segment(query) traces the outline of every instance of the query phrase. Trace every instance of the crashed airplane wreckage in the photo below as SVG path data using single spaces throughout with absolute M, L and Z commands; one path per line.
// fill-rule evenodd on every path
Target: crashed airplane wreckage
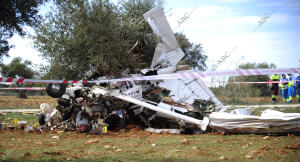
M 213 129 L 221 131 L 240 130 L 251 133 L 281 133 L 287 131 L 294 131 L 299 132 L 300 122 L 300 114 L 294 114 L 291 116 L 272 116 L 268 121 L 263 117 L 257 117 L 249 115 L 245 116 L 238 114 L 235 115 L 223 112 L 227 109 L 223 105 L 200 78 L 194 79 L 187 79 L 182 78 L 174 80 L 144 81 L 132 82 L 134 81 L 120 82 L 100 83 L 91 87 L 87 87 L 81 84 L 75 84 L 71 85 L 66 88 L 64 84 L 48 84 L 46 90 L 49 96 L 57 98 L 58 106 L 52 110 L 48 104 L 41 104 L 42 115 L 39 119 L 40 125 L 47 129 L 59 128 L 73 130 L 77 129 L 81 132 L 88 132 L 92 134 L 101 134 L 104 126 L 108 125 L 108 129 L 118 129 L 123 127 L 126 123 L 131 122 L 138 124 L 151 131 L 153 128 L 166 129 L 177 129 L 176 133 L 202 133 L 206 131 L 208 126 Z M 171 74 L 187 67 L 177 65 L 184 55 L 161 8 L 157 7 L 144 14 L 144 18 L 148 22 L 159 42 L 156 48 L 150 69 L 143 69 L 141 75 Z M 270 131 L 269 127 L 277 127 Z M 285 124 L 278 124 L 283 120 Z

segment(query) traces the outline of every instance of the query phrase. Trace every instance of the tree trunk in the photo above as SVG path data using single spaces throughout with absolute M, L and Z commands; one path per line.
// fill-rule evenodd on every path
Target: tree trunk
M 27 91 L 25 90 L 18 90 L 18 97 L 17 95 L 18 98 L 27 99 L 28 98 L 25 92 Z M 17 87 L 21 87 L 21 85 L 19 84 L 17 84 Z
M 27 91 L 25 90 L 19 90 L 18 97 L 23 99 L 27 99 L 27 96 L 25 92 Z

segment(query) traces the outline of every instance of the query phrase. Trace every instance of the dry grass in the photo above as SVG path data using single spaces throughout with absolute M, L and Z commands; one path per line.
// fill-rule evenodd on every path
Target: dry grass
M 0 96 L 0 109 L 7 109 L 32 108 L 39 108 L 40 104 L 45 103 L 47 103 L 51 105 L 52 106 L 57 104 L 57 103 L 56 99 L 48 96 L 29 96 L 28 99 L 21 99 L 14 96 Z
M 281 97 L 278 97 L 278 102 L 273 103 L 271 97 L 237 97 L 233 98 L 224 96 L 217 96 L 222 103 L 226 105 L 258 105 L 275 104 L 284 104 Z M 293 103 L 299 104 L 298 99 L 294 98 L 293 101 Z
M 150 134 L 144 131 L 134 128 L 129 131 L 117 132 L 110 132 L 104 135 L 88 135 L 71 132 L 29 133 L 25 133 L 21 131 L 5 131 L 0 132 L 0 158 L 3 160 L 57 160 L 86 160 L 125 161 L 215 161 L 224 160 L 237 161 L 300 161 L 300 137 L 291 135 L 289 136 L 271 136 L 247 134 L 241 135 L 225 135 L 213 133 L 198 135 L 181 135 L 159 134 Z M 58 135 L 59 139 L 51 138 Z

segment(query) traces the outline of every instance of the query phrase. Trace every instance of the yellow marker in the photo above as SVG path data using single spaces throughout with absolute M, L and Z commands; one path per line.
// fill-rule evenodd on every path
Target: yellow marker
M 104 132 L 102 133 L 107 133 L 107 126 L 103 125 L 102 131 Z
M 15 125 L 16 124 L 18 123 L 18 119 L 15 118 L 13 121 Z
M 31 114 L 35 114 L 35 112 L 26 111 L 28 112 L 23 112 L 24 115 Z

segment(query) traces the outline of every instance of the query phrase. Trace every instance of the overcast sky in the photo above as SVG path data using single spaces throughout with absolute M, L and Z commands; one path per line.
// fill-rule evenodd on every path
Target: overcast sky
M 193 43 L 201 43 L 205 52 L 208 57 L 207 63 L 209 68 L 217 63 L 226 52 L 229 57 L 222 63 L 218 66 L 217 70 L 235 69 L 238 64 L 249 62 L 254 62 L 259 63 L 264 62 L 276 64 L 278 68 L 300 67 L 300 0 L 279 0 L 275 1 L 267 0 L 212 0 L 208 1 L 196 0 L 173 1 L 167 0 L 165 8 L 166 15 L 174 32 L 183 32 Z M 3 61 L 8 64 L 12 58 L 20 56 L 24 59 L 32 60 L 36 64 L 42 63 L 47 64 L 39 57 L 39 53 L 33 48 L 32 40 L 27 38 L 23 39 L 18 36 L 14 36 L 9 42 L 17 46 L 9 52 L 11 57 Z M 46 13 L 48 6 L 43 6 L 40 12 Z M 181 21 L 185 14 L 187 18 L 183 21 Z M 178 21 L 182 22 L 179 26 Z

